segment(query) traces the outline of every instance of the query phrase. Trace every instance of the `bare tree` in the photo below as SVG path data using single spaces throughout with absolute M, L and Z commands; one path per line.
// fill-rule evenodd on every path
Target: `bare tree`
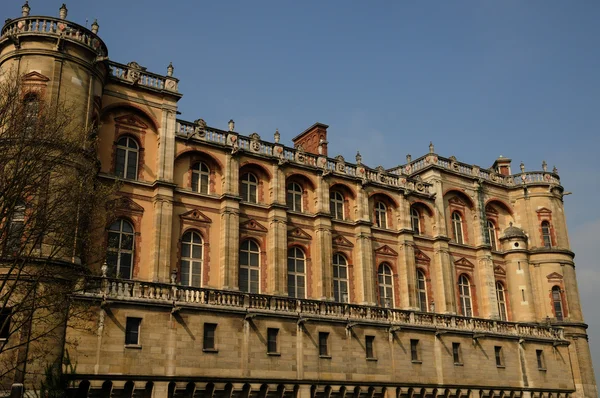
M 80 115 L 72 115 L 69 104 L 48 102 L 43 93 L 22 83 L 18 76 L 4 75 L 0 77 L 0 381 L 0 389 L 13 382 L 36 384 L 48 365 L 61 366 L 64 349 L 66 321 L 86 316 L 84 306 L 70 306 L 70 297 L 77 289 L 83 276 L 90 273 L 88 264 L 98 262 L 103 255 L 95 250 L 103 245 L 91 244 L 91 239 L 105 226 L 106 204 L 112 189 L 101 184 L 97 181 L 98 164 L 95 153 L 95 129 L 86 127 L 89 121 L 79 119 Z

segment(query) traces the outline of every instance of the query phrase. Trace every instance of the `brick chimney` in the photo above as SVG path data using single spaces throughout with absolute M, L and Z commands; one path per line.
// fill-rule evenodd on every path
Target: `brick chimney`
M 496 170 L 496 172 L 502 175 L 512 175 L 510 166 L 511 164 L 511 159 L 507 158 L 504 158 L 501 154 L 500 156 L 494 163 L 492 167 L 492 169 Z
M 312 154 L 319 155 L 319 143 L 322 143 L 322 155 L 327 156 L 327 128 L 330 126 L 317 122 L 303 132 L 292 139 L 295 148 L 301 145 L 306 152 Z

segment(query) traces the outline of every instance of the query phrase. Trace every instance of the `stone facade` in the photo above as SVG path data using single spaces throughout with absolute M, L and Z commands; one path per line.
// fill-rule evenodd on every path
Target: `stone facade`
M 561 181 L 554 170 L 511 172 L 511 159 L 499 158 L 489 170 L 440 156 L 432 145 L 425 155 L 393 169 L 368 168 L 357 154 L 356 163 L 328 156 L 327 125 L 317 123 L 294 139 L 294 148 L 283 145 L 278 131 L 272 141 L 238 133 L 232 120 L 227 130 L 210 127 L 201 119 L 192 122 L 176 119 L 178 100 L 182 97 L 171 64 L 165 76 L 151 73 L 136 63 L 121 64 L 108 60 L 108 50 L 96 33 L 62 19 L 25 16 L 6 22 L 0 37 L 0 69 L 35 77 L 44 86 L 48 101 L 66 97 L 73 102 L 74 116 L 99 126 L 97 153 L 101 180 L 120 182 L 117 221 L 122 239 L 132 239 L 130 248 L 107 249 L 115 256 L 93 267 L 99 276 L 88 279 L 73 305 L 91 304 L 95 314 L 85 329 L 67 328 L 66 339 L 77 348 L 69 354 L 77 365 L 73 393 L 80 396 L 209 397 L 385 397 L 597 397 L 597 392 L 566 226 Z M 99 237 L 98 245 L 109 245 L 107 237 Z

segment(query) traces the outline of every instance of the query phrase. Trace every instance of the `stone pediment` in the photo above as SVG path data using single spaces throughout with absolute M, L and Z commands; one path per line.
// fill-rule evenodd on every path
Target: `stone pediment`
M 550 214 L 553 212 L 550 209 L 543 207 L 538 209 L 535 211 L 539 214 Z
M 375 249 L 375 253 L 380 255 L 393 256 L 398 256 L 398 253 L 387 245 L 382 246 L 382 247 Z
M 134 115 L 130 114 L 126 115 L 117 117 L 114 118 L 115 123 L 129 126 L 141 129 L 147 129 L 148 125 L 144 123 L 141 119 Z
M 458 197 L 454 196 L 456 197 L 449 198 L 448 203 L 459 206 L 466 207 L 467 207 L 467 204 L 462 200 Z
M 506 275 L 506 273 L 504 269 L 500 266 L 498 265 L 494 267 L 494 273 L 502 275 Z
M 292 238 L 298 239 L 311 240 L 312 238 L 311 236 L 302 229 L 298 227 L 294 227 L 288 230 L 288 236 Z
M 23 82 L 26 83 L 45 83 L 49 81 L 50 79 L 44 75 L 36 71 L 33 71 L 26 74 L 22 77 Z
M 240 224 L 240 229 L 250 230 L 264 233 L 268 232 L 268 229 L 266 228 L 261 224 L 255 220 L 251 219 L 247 221 Z
M 338 235 L 332 238 L 332 244 L 337 246 L 350 247 L 354 247 L 354 246 L 348 239 L 341 235 Z
M 455 266 L 471 268 L 474 268 L 474 264 L 470 262 L 470 261 L 463 257 L 454 262 Z
M 563 276 L 561 274 L 554 272 L 546 276 L 548 280 L 562 280 L 563 278 Z
M 116 209 L 129 212 L 138 213 L 144 213 L 144 208 L 140 205 L 134 202 L 131 198 L 127 197 L 121 197 L 113 201 L 114 205 Z
M 198 210 L 197 209 L 193 209 L 193 210 L 187 212 L 180 215 L 180 218 L 186 220 L 196 222 L 211 223 L 212 221 L 211 219 Z
M 416 261 L 426 262 L 430 262 L 430 259 L 424 252 L 417 248 L 415 248 L 414 251 L 414 253 Z

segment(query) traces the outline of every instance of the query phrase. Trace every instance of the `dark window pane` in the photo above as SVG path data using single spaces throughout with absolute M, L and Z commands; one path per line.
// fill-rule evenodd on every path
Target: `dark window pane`
M 139 333 L 141 318 L 134 318 L 128 317 L 126 321 L 126 326 L 125 345 L 139 345 Z

